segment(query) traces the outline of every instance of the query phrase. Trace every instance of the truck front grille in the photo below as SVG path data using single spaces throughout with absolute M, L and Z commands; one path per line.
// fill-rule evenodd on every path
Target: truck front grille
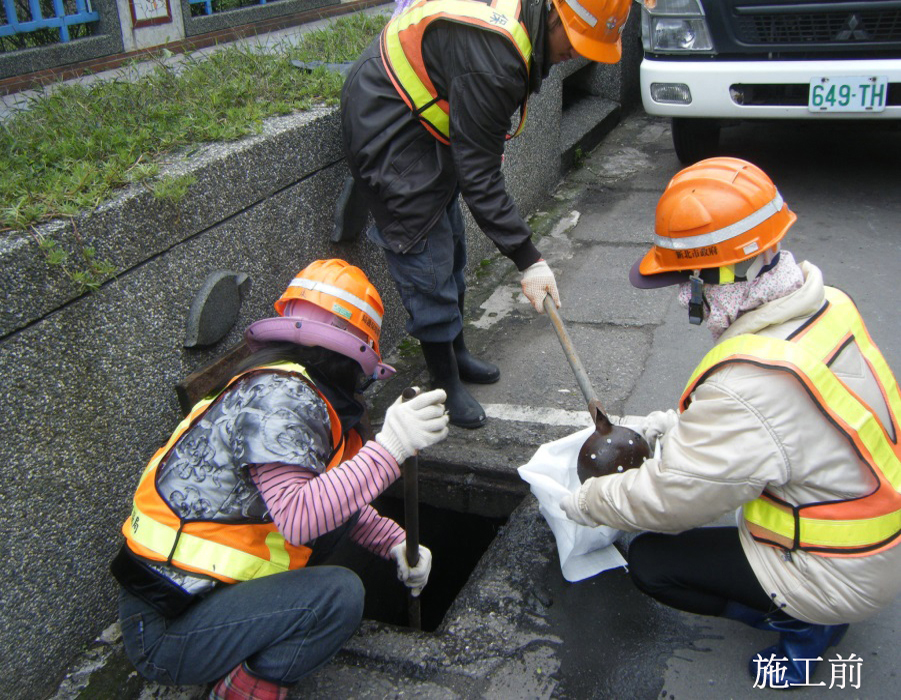
M 775 45 L 845 44 L 894 42 L 901 41 L 901 8 L 853 11 L 823 11 L 767 12 L 770 8 L 736 7 L 737 15 L 733 15 L 736 38 L 743 43 L 753 45 Z

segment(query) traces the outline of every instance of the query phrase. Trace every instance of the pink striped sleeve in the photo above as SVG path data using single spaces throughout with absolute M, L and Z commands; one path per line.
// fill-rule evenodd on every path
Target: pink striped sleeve
M 278 529 L 291 544 L 302 545 L 342 525 L 355 513 L 363 509 L 401 475 L 395 459 L 375 441 L 368 441 L 354 457 L 319 475 L 300 465 L 279 464 L 255 465 L 250 467 L 250 475 L 261 494 Z
M 374 553 L 386 559 L 390 557 L 390 550 L 405 539 L 405 532 L 396 522 L 386 517 L 381 516 L 372 506 L 366 506 L 360 513 L 360 517 L 350 536 L 352 540 Z

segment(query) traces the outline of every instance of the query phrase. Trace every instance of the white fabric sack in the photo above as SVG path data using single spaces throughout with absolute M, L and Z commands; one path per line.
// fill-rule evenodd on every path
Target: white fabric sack
M 563 576 L 567 581 L 576 582 L 596 575 L 605 570 L 626 565 L 625 560 L 617 549 L 611 546 L 621 532 L 606 526 L 591 527 L 580 525 L 568 519 L 559 505 L 560 500 L 569 493 L 578 489 L 580 485 L 576 469 L 578 455 L 582 445 L 594 431 L 593 426 L 558 440 L 541 445 L 527 464 L 518 468 L 521 478 L 527 482 L 539 503 L 539 509 L 555 536 Z

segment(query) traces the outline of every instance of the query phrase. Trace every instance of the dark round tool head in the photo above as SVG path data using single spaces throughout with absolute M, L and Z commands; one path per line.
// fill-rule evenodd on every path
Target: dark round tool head
M 637 432 L 628 428 L 611 424 L 606 415 L 598 409 L 595 416 L 595 432 L 582 444 L 577 461 L 577 474 L 582 484 L 589 478 L 612 474 L 639 467 L 650 455 L 650 447 L 644 438 Z

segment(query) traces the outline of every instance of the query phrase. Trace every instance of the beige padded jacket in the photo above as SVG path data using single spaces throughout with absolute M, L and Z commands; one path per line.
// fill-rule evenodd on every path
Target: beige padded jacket
M 641 468 L 588 481 L 580 490 L 580 505 L 595 521 L 627 531 L 679 532 L 710 523 L 736 509 L 742 547 L 765 592 L 791 616 L 813 623 L 832 624 L 862 620 L 890 604 L 901 589 L 901 545 L 877 554 L 853 558 L 826 557 L 798 551 L 791 553 L 754 541 L 745 528 L 739 507 L 758 497 L 764 488 L 783 500 L 798 503 L 853 497 L 867 493 L 875 487 L 872 476 L 863 468 L 849 441 L 834 429 L 795 378 L 787 373 L 736 362 L 719 369 L 697 387 L 687 410 L 673 420 L 673 427 L 663 434 L 661 458 L 647 460 Z M 717 342 L 745 333 L 785 338 L 825 303 L 821 270 L 807 262 L 800 264 L 806 281 L 798 291 L 741 315 Z M 888 412 L 877 385 L 855 346 L 849 345 L 831 365 L 835 373 L 875 409 L 884 425 L 888 423 Z

